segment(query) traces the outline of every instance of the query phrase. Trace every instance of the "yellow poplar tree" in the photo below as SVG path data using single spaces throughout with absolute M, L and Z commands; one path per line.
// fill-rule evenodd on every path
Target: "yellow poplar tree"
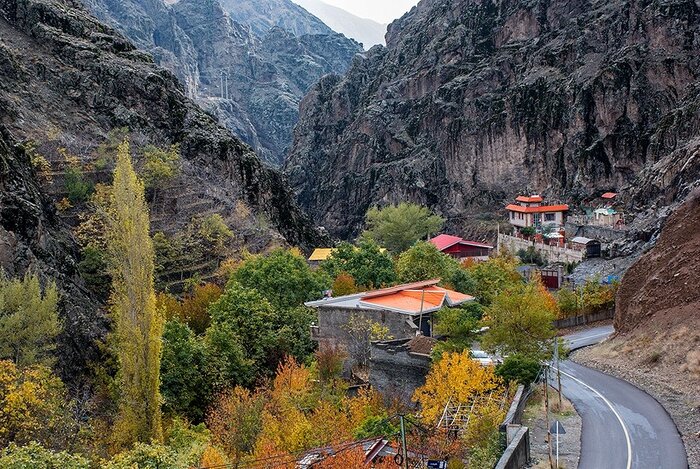
M 154 251 L 149 231 L 150 227 L 149 214 L 144 195 L 144 183 L 137 177 L 132 164 L 128 143 L 125 141 L 118 149 L 108 220 L 107 246 L 112 265 L 113 285 L 111 308 L 114 324 L 114 340 L 119 367 L 120 403 L 114 430 L 114 442 L 117 449 L 131 446 L 134 442 L 162 441 L 160 381 L 161 340 L 164 324 L 163 316 L 157 308 L 154 287 Z

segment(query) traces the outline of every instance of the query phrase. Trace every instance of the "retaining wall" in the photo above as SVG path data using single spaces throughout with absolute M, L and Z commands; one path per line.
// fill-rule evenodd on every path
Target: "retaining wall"
M 615 312 L 614 306 L 609 309 L 590 314 L 557 320 L 553 323 L 555 328 L 561 329 L 579 326 L 614 318 Z
M 552 246 L 527 240 L 504 234 L 499 234 L 498 239 L 498 249 L 507 248 L 512 254 L 516 254 L 521 249 L 527 250 L 529 247 L 533 247 L 537 250 L 541 252 L 548 262 L 557 262 L 566 263 L 579 262 L 583 261 L 585 255 L 584 251 L 577 250 L 564 247 Z

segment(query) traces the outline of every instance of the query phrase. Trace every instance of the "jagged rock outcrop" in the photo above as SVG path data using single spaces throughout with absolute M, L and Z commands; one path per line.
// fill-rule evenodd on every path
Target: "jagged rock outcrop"
M 355 54 L 361 50 L 360 44 L 332 31 L 319 20 L 288 0 L 276 0 L 269 3 L 210 0 L 181 0 L 169 6 L 161 0 L 127 0 L 116 2 L 105 0 L 83 0 L 93 13 L 121 31 L 141 48 L 153 54 L 156 62 L 172 71 L 184 85 L 189 96 L 194 98 L 248 144 L 267 162 L 279 167 L 292 140 L 293 128 L 297 121 L 299 101 L 323 74 L 344 72 Z M 272 21 L 276 14 L 280 14 L 279 21 Z
M 92 299 L 78 275 L 76 261 L 78 250 L 70 232 L 61 222 L 52 203 L 42 195 L 40 185 L 24 151 L 16 145 L 5 128 L 0 125 L 0 268 L 11 277 L 24 275 L 28 271 L 39 273 L 44 281 L 50 280 L 56 282 L 60 292 L 60 307 L 64 333 L 59 337 L 57 355 L 59 359 L 58 366 L 63 377 L 72 385 L 78 385 L 79 377 L 88 364 L 99 356 L 96 340 L 103 338 L 107 328 L 107 321 L 98 303 Z
M 18 138 L 46 142 L 89 159 L 93 148 L 114 128 L 128 127 L 137 141 L 161 145 L 180 144 L 183 161 L 182 175 L 161 196 L 162 202 L 153 212 L 154 229 L 172 232 L 184 227 L 193 215 L 221 213 L 233 228 L 248 218 L 265 217 L 271 228 L 256 238 L 241 242 L 257 242 L 259 248 L 270 242 L 286 241 L 294 245 L 311 246 L 317 242 L 318 236 L 312 225 L 295 204 L 280 174 L 264 166 L 250 149 L 188 99 L 176 78 L 169 72 L 153 64 L 151 57 L 135 48 L 128 40 L 89 16 L 76 2 L 57 0 L 0 0 L 0 119 Z M 233 209 L 243 203 L 251 212 L 243 216 Z
M 345 77 L 326 77 L 305 97 L 286 169 L 301 204 L 330 232 L 345 237 L 356 233 L 366 209 L 373 204 L 409 200 L 426 204 L 448 218 L 451 229 L 464 230 L 497 209 L 518 192 L 542 192 L 550 198 L 573 202 L 598 191 L 616 189 L 628 201 L 647 207 L 683 195 L 698 178 L 697 155 L 700 127 L 697 117 L 697 88 L 700 75 L 700 6 L 692 0 L 654 2 L 646 0 L 547 0 L 541 1 L 517 0 L 423 0 L 416 8 L 389 26 L 386 48 L 376 47 L 355 60 Z

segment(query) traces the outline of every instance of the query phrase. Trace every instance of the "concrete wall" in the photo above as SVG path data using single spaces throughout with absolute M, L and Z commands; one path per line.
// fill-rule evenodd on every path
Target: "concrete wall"
M 554 321 L 554 327 L 560 329 L 584 325 L 604 320 L 613 319 L 615 312 L 614 307 L 602 311 L 575 317 L 562 319 Z
M 584 252 L 563 247 L 551 246 L 526 240 L 503 234 L 499 234 L 498 241 L 499 249 L 506 247 L 511 253 L 516 254 L 519 249 L 527 249 L 532 246 L 543 254 L 549 262 L 581 262 L 584 258 Z
M 408 340 L 396 341 L 378 342 L 372 343 L 369 380 L 372 387 L 383 395 L 387 401 L 398 399 L 405 404 L 412 405 L 412 397 L 416 389 L 425 384 L 425 380 L 431 364 L 431 358 L 426 355 L 412 353 L 408 351 L 405 345 Z
M 514 434 L 510 443 L 507 447 L 502 456 L 496 465 L 494 469 L 520 469 L 527 466 L 530 460 L 530 450 L 529 431 L 528 427 L 518 426 L 520 428 L 515 428 L 511 427 L 510 429 Z

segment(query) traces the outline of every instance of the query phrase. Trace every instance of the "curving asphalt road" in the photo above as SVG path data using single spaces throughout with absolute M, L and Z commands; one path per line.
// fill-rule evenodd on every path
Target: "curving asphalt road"
M 561 366 L 561 380 L 563 393 L 572 403 L 582 419 L 581 455 L 578 469 L 689 469 L 685 449 L 675 424 L 662 406 L 649 395 L 627 382 L 569 361 L 562 361 Z M 592 345 L 606 339 L 613 331 L 611 326 L 605 326 L 566 336 L 571 349 Z

